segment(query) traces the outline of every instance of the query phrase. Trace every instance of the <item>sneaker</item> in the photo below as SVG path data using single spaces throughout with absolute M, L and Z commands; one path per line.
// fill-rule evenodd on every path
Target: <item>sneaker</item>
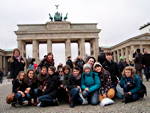
M 11 105 L 12 107 L 16 107 L 16 103 L 14 102 L 12 102 Z
M 88 104 L 88 102 L 86 98 L 81 99 L 83 100 L 82 104 L 84 105 Z
M 37 104 L 37 107 L 41 107 L 41 102 Z
M 58 106 L 59 104 L 59 102 L 57 98 L 52 100 L 54 101 L 53 102 L 55 106 Z
M 74 108 L 75 106 L 76 105 L 72 102 L 70 102 L 70 108 Z

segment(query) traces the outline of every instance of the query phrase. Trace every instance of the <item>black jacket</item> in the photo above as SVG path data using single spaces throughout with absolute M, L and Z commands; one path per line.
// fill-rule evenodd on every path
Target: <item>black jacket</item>
M 107 59 L 103 64 L 104 69 L 105 69 L 110 72 L 112 83 L 112 84 L 116 86 L 118 82 L 117 76 L 119 79 L 120 77 L 120 75 L 117 63 L 116 63 L 113 61 L 109 62 Z
M 39 65 L 40 69 L 41 68 L 44 66 L 48 67 L 47 68 L 51 66 L 54 66 L 54 61 L 50 62 L 47 61 L 47 59 L 44 59 L 44 61 L 43 59 Z
M 47 75 L 38 74 L 37 77 L 37 88 L 41 90 L 44 88 L 44 85 L 45 87 L 48 79 L 48 75 L 46 74 Z
M 71 78 L 70 76 L 68 87 L 67 85 L 68 90 L 70 90 L 77 87 L 77 86 L 81 86 L 81 76 L 80 79 L 78 79 L 72 75 L 71 74 Z
M 18 93 L 16 92 L 20 91 L 24 92 L 27 87 L 27 86 L 24 81 L 24 80 L 21 81 L 17 79 L 13 80 L 12 83 L 13 87 L 12 85 L 12 92 L 14 93 Z
M 58 88 L 60 85 L 60 83 L 58 75 L 55 73 L 53 75 L 49 75 L 46 85 L 46 88 L 44 92 L 44 96 L 46 94 L 48 94 L 52 97 L 56 97 L 58 89 Z
M 24 69 L 25 63 L 22 63 L 21 61 L 23 60 L 24 61 L 23 57 L 22 59 L 21 57 L 20 62 L 18 60 L 14 57 L 12 57 L 12 62 L 10 64 L 10 70 L 11 78 L 16 79 L 17 76 L 20 71 L 24 71 Z
M 146 66 L 150 66 L 150 54 L 144 54 L 142 58 L 142 64 Z

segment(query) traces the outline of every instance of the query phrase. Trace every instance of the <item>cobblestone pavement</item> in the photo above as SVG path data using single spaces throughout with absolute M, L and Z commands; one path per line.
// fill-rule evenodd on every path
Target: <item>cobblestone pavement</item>
M 95 106 L 87 105 L 82 106 L 78 106 L 74 108 L 69 108 L 69 106 L 67 105 L 62 105 L 54 107 L 55 106 L 51 107 L 41 108 L 37 107 L 19 106 L 16 108 L 11 107 L 10 105 L 6 104 L 5 100 L 6 96 L 10 91 L 11 93 L 11 81 L 5 80 L 3 84 L 0 84 L 0 113 L 150 113 L 150 82 L 145 82 L 143 83 L 147 86 L 148 92 L 148 96 L 143 99 L 140 100 L 132 103 L 126 104 L 122 103 L 121 100 L 115 100 L 115 104 L 108 106 L 104 107 L 98 106 L 100 105 Z

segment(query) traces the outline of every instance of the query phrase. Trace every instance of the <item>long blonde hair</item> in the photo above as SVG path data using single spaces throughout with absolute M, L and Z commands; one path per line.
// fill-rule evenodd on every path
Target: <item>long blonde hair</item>
M 25 79 L 26 75 L 24 71 L 20 71 L 17 76 L 17 79 L 20 80 L 20 77 L 22 73 L 24 73 L 24 77 Z
M 133 77 L 136 71 L 136 69 L 132 66 L 129 66 L 125 67 L 122 73 L 122 76 L 126 77 L 125 76 L 125 71 L 127 70 L 131 71 L 131 77 Z

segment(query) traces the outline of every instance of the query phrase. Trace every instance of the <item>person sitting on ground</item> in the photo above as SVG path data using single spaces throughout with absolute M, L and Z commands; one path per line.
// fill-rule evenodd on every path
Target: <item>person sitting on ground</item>
M 89 103 L 93 105 L 94 105 L 98 104 L 99 100 L 99 93 L 98 91 L 101 86 L 101 84 L 98 74 L 94 72 L 92 72 L 91 67 L 91 65 L 89 64 L 84 64 L 83 69 L 83 71 L 81 81 L 81 87 L 83 91 L 83 97 L 87 98 L 88 102 Z
M 59 78 L 57 73 L 55 73 L 56 68 L 54 66 L 50 66 L 48 69 L 48 80 L 45 87 L 44 86 L 43 92 L 44 94 L 38 98 L 38 99 L 40 103 L 39 102 L 38 106 L 43 107 L 55 105 L 58 105 L 57 95 L 58 91 L 58 88 L 60 84 L 59 85 L 60 81 L 59 83 Z
M 69 79 L 71 75 L 70 74 L 71 70 L 69 66 L 67 65 L 65 66 L 64 67 L 59 69 L 59 75 L 61 84 L 59 90 L 59 99 L 60 103 L 69 103 L 68 89 L 67 88 L 69 81 Z
M 70 97 L 70 107 L 75 107 L 77 105 L 86 104 L 86 103 L 80 96 L 80 95 L 82 91 L 81 90 L 81 86 L 80 88 L 81 84 L 81 71 L 79 67 L 74 67 L 73 70 L 72 74 L 69 80 L 68 88 Z
M 112 83 L 110 73 L 106 70 L 104 69 L 100 63 L 96 62 L 93 67 L 94 71 L 94 72 L 98 73 L 99 76 L 101 81 L 101 86 L 99 91 L 100 95 L 99 96 L 99 100 L 102 101 L 102 99 L 106 98 L 110 98 L 110 99 L 114 98 L 115 94 L 115 91 L 113 87 L 112 89 Z
M 37 84 L 37 88 L 35 89 L 34 90 L 34 100 L 36 104 L 37 102 L 37 97 L 42 96 L 44 92 L 45 91 L 43 91 L 47 81 L 48 77 L 47 71 L 47 67 L 43 66 L 41 69 L 41 71 L 37 76 L 37 82 L 36 80 Z
M 26 99 L 26 93 L 24 93 L 28 91 L 26 89 L 27 87 L 24 81 L 25 77 L 25 73 L 22 71 L 20 71 L 16 79 L 12 81 L 12 86 L 13 84 L 12 89 L 13 94 L 14 92 L 14 98 L 12 103 L 11 104 L 14 108 L 17 103 L 21 105 L 23 104 L 23 103 Z
M 135 74 L 135 68 L 131 66 L 127 66 L 123 71 L 122 76 L 120 83 L 120 86 L 123 88 L 124 92 L 124 100 L 125 98 L 124 102 L 126 103 L 138 100 L 138 99 L 143 98 L 144 94 L 145 93 L 141 94 L 140 92 L 142 89 L 142 81 L 139 75 Z
M 31 69 L 27 71 L 27 76 L 25 78 L 25 80 L 24 80 L 27 87 L 27 91 L 25 92 L 27 96 L 28 104 L 28 105 L 32 105 L 31 99 L 34 98 L 34 91 L 37 87 L 37 82 L 36 81 L 37 79 L 35 73 L 34 75 L 34 70 Z M 36 105 L 36 101 L 35 99 L 33 105 Z

